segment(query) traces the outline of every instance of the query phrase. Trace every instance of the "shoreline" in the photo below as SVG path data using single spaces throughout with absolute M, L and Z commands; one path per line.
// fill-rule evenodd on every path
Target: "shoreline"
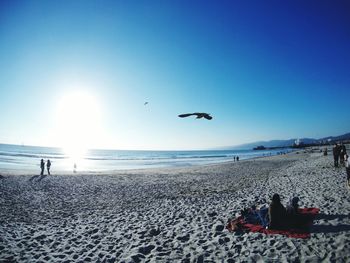
M 76 159 L 72 158 L 50 148 L 40 147 L 28 147 L 24 150 L 20 147 L 13 145 L 8 145 L 1 149 L 0 171 L 19 174 L 24 172 L 35 173 L 40 172 L 40 158 L 46 161 L 50 159 L 52 164 L 51 171 L 59 174 L 72 172 L 75 164 L 77 164 L 78 171 L 83 172 L 112 172 L 115 170 L 127 170 L 157 168 L 169 167 L 171 168 L 196 166 L 226 162 L 232 160 L 235 156 L 239 156 L 241 160 L 254 158 L 260 156 L 266 156 L 275 155 L 282 152 L 274 150 L 268 151 L 239 150 L 197 151 L 123 151 L 115 150 L 111 151 L 97 150 L 93 150 L 87 151 L 85 155 Z M 285 149 L 284 152 L 292 151 Z
M 108 170 L 104 169 L 98 170 L 87 170 L 77 171 L 75 174 L 72 169 L 72 171 L 68 171 L 60 170 L 56 171 L 52 167 L 50 171 L 52 176 L 57 175 L 62 175 L 97 174 L 104 175 L 111 174 L 115 174 L 127 172 L 138 171 L 144 171 L 173 170 L 184 169 L 188 168 L 188 169 L 212 166 L 228 164 L 233 163 L 231 164 L 237 163 L 256 160 L 257 159 L 274 157 L 275 156 L 292 154 L 301 150 L 294 150 L 288 152 L 271 155 L 257 156 L 249 158 L 244 158 L 237 161 L 231 160 L 233 159 L 227 160 L 223 160 L 201 164 L 189 164 L 168 166 L 154 167 L 144 168 L 112 169 Z M 14 169 L 0 168 L 0 174 L 7 176 L 12 175 L 35 175 L 35 171 L 36 172 L 40 173 L 40 168 L 38 164 L 38 169 L 34 170 L 35 169 Z M 44 175 L 48 175 L 46 168 Z
M 344 168 L 333 168 L 332 157 L 306 151 L 239 161 L 191 167 L 117 171 L 104 173 L 80 174 L 63 174 L 47 176 L 9 175 L 0 179 L 0 236 L 2 240 L 0 260 L 27 261 L 104 261 L 108 262 L 157 261 L 195 261 L 199 260 L 220 261 L 237 261 L 241 260 L 254 261 L 330 261 L 345 262 L 349 260 L 350 220 L 348 212 L 350 208 L 350 191 L 345 186 L 346 177 Z M 278 235 L 266 235 L 258 233 L 230 233 L 224 228 L 228 219 L 237 216 L 241 210 L 254 204 L 259 206 L 268 204 L 274 192 L 280 194 L 284 205 L 294 195 L 299 196 L 301 207 L 317 207 L 321 210 L 311 230 L 311 238 L 306 240 L 293 239 Z

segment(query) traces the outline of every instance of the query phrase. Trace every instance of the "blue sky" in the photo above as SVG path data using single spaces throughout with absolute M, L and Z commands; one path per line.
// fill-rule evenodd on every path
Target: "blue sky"
M 204 149 L 262 140 L 339 135 L 350 131 L 348 104 L 350 96 L 350 3 L 346 1 L 8 1 L 1 0 L 0 8 L 0 142 L 7 143 L 58 146 L 70 144 L 76 141 L 89 147 L 125 149 Z M 212 114 L 213 120 L 180 119 L 176 115 L 188 112 L 207 112 Z

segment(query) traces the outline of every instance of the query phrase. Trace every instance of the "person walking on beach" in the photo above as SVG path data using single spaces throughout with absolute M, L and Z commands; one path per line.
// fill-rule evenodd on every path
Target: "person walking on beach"
M 350 159 L 348 155 L 346 153 L 345 158 L 345 164 L 347 176 L 347 186 L 350 187 Z
M 345 165 L 345 155 L 347 154 L 346 152 L 346 148 L 344 144 L 342 142 L 339 147 L 340 148 L 339 152 L 340 150 L 339 158 L 340 156 L 340 165 L 343 166 Z
M 47 162 L 47 169 L 48 175 L 50 175 L 50 171 L 51 163 L 49 159 Z
M 334 165 L 336 167 L 338 167 L 339 163 L 340 148 L 338 144 L 336 143 L 333 148 Z
M 41 160 L 40 166 L 41 168 L 41 174 L 39 175 L 43 175 L 44 174 L 45 164 L 44 160 L 42 158 Z

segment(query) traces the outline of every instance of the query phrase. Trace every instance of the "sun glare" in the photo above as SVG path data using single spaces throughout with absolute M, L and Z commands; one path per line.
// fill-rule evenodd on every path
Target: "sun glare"
M 100 109 L 96 100 L 95 97 L 88 93 L 80 91 L 76 91 L 65 95 L 58 103 L 56 120 L 57 128 L 56 130 L 59 142 L 66 155 L 75 162 L 83 159 L 87 149 L 92 147 L 98 140 L 100 136 L 100 125 L 101 120 Z

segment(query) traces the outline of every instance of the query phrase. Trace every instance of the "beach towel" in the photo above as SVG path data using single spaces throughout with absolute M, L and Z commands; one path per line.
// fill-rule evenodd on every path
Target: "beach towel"
M 310 237 L 310 228 L 312 225 L 314 219 L 319 212 L 319 208 L 299 208 L 299 212 L 301 216 L 301 221 L 298 227 L 292 227 L 281 230 L 266 229 L 261 225 L 257 224 L 253 224 L 245 222 L 244 218 L 241 216 L 229 222 L 226 227 L 230 232 L 237 231 L 253 232 L 257 232 L 269 235 L 270 234 L 279 234 L 284 235 L 291 238 L 300 238 L 305 239 Z

